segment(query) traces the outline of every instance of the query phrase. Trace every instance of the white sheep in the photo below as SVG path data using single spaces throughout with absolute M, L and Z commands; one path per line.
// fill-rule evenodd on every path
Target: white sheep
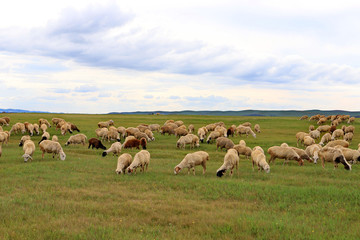
M 309 136 L 305 136 L 304 139 L 303 143 L 305 147 L 309 146 L 313 144 L 315 144 L 315 140 L 311 137 Z
M 354 134 L 351 132 L 349 132 L 344 135 L 344 140 L 350 142 L 352 141 Z
M 342 163 L 343 164 L 345 169 L 347 170 L 351 170 L 351 166 L 347 161 L 343 153 L 340 149 L 329 147 L 325 147 L 320 151 L 319 152 L 319 156 L 322 162 L 322 166 L 324 169 L 324 163 L 325 161 L 330 162 L 334 162 L 334 168 L 335 170 L 338 166 L 338 163 Z
M 239 143 L 239 145 L 244 146 L 246 146 L 246 142 L 244 140 L 240 140 Z
M 206 163 L 209 159 L 209 154 L 206 152 L 202 151 L 198 151 L 196 152 L 187 154 L 184 158 L 174 169 L 174 174 L 178 174 L 183 168 L 188 168 L 188 174 L 189 174 L 191 169 L 193 169 L 193 175 L 195 175 L 195 166 L 200 165 L 202 165 L 203 169 L 203 174 L 205 174 L 206 170 Z
M 195 129 L 193 124 L 190 124 L 188 127 L 188 131 L 189 133 L 193 133 Z
M 99 128 L 95 130 L 95 132 L 98 138 L 102 138 L 100 139 L 103 140 L 107 138 L 108 131 L 109 131 L 108 129 L 104 127 L 105 128 Z
M 71 124 L 70 124 L 66 122 L 66 123 L 63 124 L 60 129 L 61 131 L 61 135 L 63 135 L 63 137 L 66 133 L 67 132 L 72 133 L 71 126 Z
M 65 142 L 65 146 L 67 146 L 71 144 L 80 144 L 85 145 L 87 138 L 88 137 L 84 134 L 75 134 L 77 135 L 70 136 L 66 143 Z
M 20 147 L 24 145 L 24 143 L 26 140 L 30 140 L 32 138 L 28 135 L 24 135 L 26 136 L 22 136 L 20 141 L 19 144 Z
M 126 135 L 126 128 L 121 126 L 117 128 L 118 133 L 119 133 L 121 138 L 125 139 Z
M 135 138 L 140 140 L 141 138 L 145 138 L 147 142 L 151 141 L 151 140 L 146 133 L 142 132 L 137 132 L 134 134 Z
M 338 145 L 333 148 L 340 149 L 344 155 L 345 159 L 351 164 L 354 164 L 360 161 L 360 152 L 358 150 L 348 149 L 350 148 L 345 148 L 341 146 Z
M 258 171 L 263 170 L 267 173 L 271 172 L 270 171 L 270 167 L 268 163 L 266 161 L 266 157 L 263 150 L 260 146 L 257 146 L 252 149 L 251 157 L 252 161 L 252 167 L 254 171 L 254 165 L 258 166 Z
M 243 145 L 237 144 L 239 145 L 234 145 L 233 147 L 238 153 L 238 155 L 242 155 L 246 156 L 247 160 L 251 155 L 252 149 L 249 147 Z
M 9 140 L 10 134 L 10 133 L 6 131 L 4 132 L 0 132 L 0 140 L 2 146 L 4 142 L 6 144 L 7 144 Z
M 57 142 L 58 142 L 58 137 L 55 135 L 52 136 L 52 141 Z
M 46 140 L 50 140 L 50 134 L 48 132 L 44 132 L 42 135 L 42 137 L 38 144 L 39 144 L 43 141 Z
M 99 128 L 104 128 L 102 127 L 108 128 L 110 126 L 114 125 L 114 121 L 112 120 L 108 120 L 110 121 L 103 122 L 99 122 L 98 125 Z
M 331 127 L 330 125 L 323 125 L 319 126 L 316 130 L 320 131 L 321 132 L 329 132 Z
M 32 156 L 35 151 L 35 145 L 33 141 L 31 140 L 26 140 L 23 145 L 23 149 L 24 153 L 22 157 L 24 158 L 24 162 L 26 162 L 30 159 L 31 160 L 33 160 Z
M 1 118 L 0 119 L 0 126 L 6 125 L 7 127 L 9 125 L 5 119 Z
M 318 143 L 322 146 L 330 141 L 331 141 L 331 134 L 329 133 L 325 133 L 322 137 L 320 143 Z
M 104 151 L 103 151 L 102 155 L 104 158 L 107 154 L 112 153 L 114 154 L 112 155 L 116 155 L 120 154 L 122 148 L 122 144 L 120 142 L 116 142 L 112 144 L 110 148 Z
M 185 149 L 186 145 L 188 144 L 190 145 L 190 149 L 195 147 L 196 142 L 194 142 L 194 136 L 196 137 L 195 135 L 191 134 L 187 134 L 186 136 L 181 136 L 177 142 L 176 147 L 182 149 L 180 148 Z M 200 143 L 197 143 L 197 147 L 199 146 L 198 144 Z
M 239 125 L 236 129 L 236 133 L 241 136 L 241 134 L 246 134 L 246 136 L 247 138 L 250 133 L 255 139 L 256 137 L 256 135 L 249 126 Z
M 149 128 L 151 131 L 155 131 L 159 132 L 160 130 L 160 125 L 158 124 L 151 124 L 150 123 Z
M 33 124 L 33 125 L 35 133 L 38 135 L 40 134 L 39 127 L 40 126 L 36 123 Z
M 326 144 L 325 147 L 334 147 L 338 145 L 340 145 L 344 147 L 349 147 L 349 142 L 348 142 L 344 140 L 333 140 L 335 141 L 331 141 Z
M 118 129 L 112 130 L 114 129 L 110 130 L 107 133 L 107 138 L 109 142 L 115 140 L 113 141 L 117 141 L 120 142 L 121 138 L 120 140 L 120 135 L 118 131 L 116 130 Z
M 297 153 L 290 147 L 272 146 L 267 151 L 270 155 L 269 163 L 274 162 L 276 158 L 283 159 L 284 159 L 284 163 L 290 160 L 294 160 L 298 161 L 299 165 L 301 166 L 303 165 L 303 161 Z
M 261 132 L 260 127 L 260 125 L 259 124 L 255 124 L 254 127 L 255 132 L 260 133 Z
M 314 163 L 316 164 L 319 157 L 318 152 L 319 154 L 319 152 L 322 148 L 321 146 L 317 144 L 312 144 L 314 145 L 311 145 L 307 147 L 306 147 L 305 151 L 307 155 L 311 157 Z
M 40 125 L 40 129 L 41 129 L 43 133 L 47 131 L 47 127 L 48 128 L 46 124 L 42 124 Z
M 130 165 L 126 170 L 129 173 L 133 173 L 134 171 L 136 175 L 136 170 L 139 166 L 140 167 L 142 172 L 144 173 L 146 169 L 146 172 L 150 161 L 150 153 L 146 150 L 141 150 L 141 151 L 135 154 L 133 162 Z
M 211 141 L 216 139 L 221 136 L 221 133 L 217 131 L 214 131 L 210 133 L 206 141 L 209 145 Z
M 343 138 L 344 134 L 344 131 L 341 129 L 337 129 L 332 133 L 331 140 L 339 139 L 337 138 Z
M 149 140 L 150 141 L 154 141 L 155 139 L 155 138 L 152 131 L 150 129 L 146 129 L 144 133 L 148 136 Z
M 224 137 L 220 137 L 216 139 L 216 145 L 217 151 L 220 146 L 220 150 L 222 150 L 224 148 L 228 150 L 228 149 L 233 148 L 235 144 L 233 142 L 231 139 Z
M 218 177 L 222 177 L 228 169 L 229 171 L 230 169 L 230 176 L 232 176 L 233 172 L 233 170 L 235 167 L 238 172 L 239 158 L 237 151 L 234 149 L 229 149 L 224 157 L 224 162 L 222 166 L 217 170 L 216 174 Z
M 205 132 L 206 127 L 205 130 L 202 126 L 202 128 L 199 128 L 197 133 L 201 142 L 203 143 L 204 140 L 206 136 L 206 130 Z
M 311 136 L 314 140 L 319 139 L 321 134 L 320 131 L 316 130 L 311 131 L 309 132 L 310 138 Z
M 302 144 L 303 144 L 305 136 L 309 136 L 309 134 L 304 132 L 298 132 L 297 134 L 296 132 L 297 146 L 298 148 L 300 142 L 301 145 Z
M 65 160 L 66 156 L 66 155 L 63 150 L 61 146 L 58 142 L 56 142 L 49 140 L 43 140 L 39 145 L 39 147 L 42 152 L 42 160 L 44 157 L 44 153 L 52 153 L 54 159 L 55 155 L 59 154 L 59 156 L 61 160 Z
M 117 174 L 121 174 L 121 173 L 125 174 L 125 169 L 130 166 L 130 165 L 132 161 L 132 156 L 130 154 L 126 153 L 122 154 L 118 157 L 117 167 L 115 171 Z

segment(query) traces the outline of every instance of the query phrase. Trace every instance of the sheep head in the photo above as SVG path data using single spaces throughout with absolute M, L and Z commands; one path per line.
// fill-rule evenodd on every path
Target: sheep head
M 174 168 L 174 174 L 177 175 L 181 170 L 181 168 L 177 166 Z
M 225 169 L 217 171 L 217 175 L 216 173 L 217 177 L 221 177 L 225 174 L 226 170 L 227 169 Z
M 64 161 L 66 157 L 66 155 L 62 150 L 59 152 L 60 158 L 63 162 Z
M 29 159 L 32 160 L 34 159 L 28 154 L 24 154 L 22 157 L 24 158 L 24 162 L 27 162 Z

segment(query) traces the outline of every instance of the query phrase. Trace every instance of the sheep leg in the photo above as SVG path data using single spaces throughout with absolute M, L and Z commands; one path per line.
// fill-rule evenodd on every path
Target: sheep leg
M 254 161 L 252 161 L 252 169 L 254 172 Z
M 206 166 L 203 162 L 202 164 L 203 168 L 203 176 L 205 174 L 206 170 Z
M 193 166 L 192 171 L 193 169 L 193 174 L 195 177 L 195 168 Z
M 188 170 L 188 176 L 190 173 L 190 168 L 192 167 L 189 167 Z
M 42 154 L 42 160 L 44 157 L 44 151 Z

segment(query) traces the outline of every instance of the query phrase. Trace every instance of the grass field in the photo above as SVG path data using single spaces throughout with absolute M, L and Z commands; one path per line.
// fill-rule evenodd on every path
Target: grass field
M 156 141 L 148 143 L 148 151 L 152 154 L 148 171 L 144 174 L 128 175 L 115 175 L 117 157 L 110 155 L 101 158 L 102 150 L 93 150 L 81 145 L 72 145 L 65 147 L 64 144 L 70 135 L 62 136 L 53 128 L 49 128 L 50 135 L 57 134 L 67 156 L 65 161 L 54 159 L 47 153 L 42 161 L 38 144 L 32 163 L 24 163 L 22 157 L 22 148 L 18 146 L 21 135 L 12 135 L 9 145 L 3 145 L 3 154 L 0 160 L 0 239 L 360 239 L 360 164 L 355 164 L 351 172 L 344 170 L 342 166 L 334 172 L 332 164 L 327 163 L 324 170 L 320 164 L 315 165 L 307 162 L 301 167 L 292 161 L 288 166 L 283 166 L 281 160 L 276 160 L 269 174 L 254 172 L 250 161 L 241 156 L 239 172 L 231 178 L 227 175 L 222 178 L 216 177 L 216 171 L 222 164 L 225 151 L 216 151 L 215 144 L 201 144 L 200 148 L 195 150 L 180 150 L 175 148 L 177 139 L 173 136 L 165 136 L 155 133 Z M 88 138 L 95 137 L 97 122 L 113 119 L 116 126 L 134 127 L 141 123 L 158 123 L 162 125 L 167 119 L 182 120 L 188 125 L 192 123 L 197 128 L 213 122 L 223 121 L 226 125 L 239 124 L 247 121 L 260 124 L 262 131 L 255 139 L 250 136 L 244 138 L 250 148 L 259 145 L 266 151 L 268 147 L 286 142 L 290 145 L 296 146 L 295 134 L 299 131 L 306 131 L 311 123 L 294 118 L 258 117 L 175 116 L 129 115 L 83 115 L 31 114 L 5 114 L 11 118 L 11 125 L 17 122 L 37 122 L 39 118 L 47 118 L 60 117 L 77 125 Z M 202 175 L 202 167 L 196 168 L 196 176 L 187 175 L 185 170 L 175 177 L 173 169 L 187 153 L 202 149 L 210 154 L 206 175 Z M 355 149 L 360 141 L 358 130 L 350 147 Z M 137 150 L 122 150 L 134 156 Z M 40 135 L 32 138 L 36 144 L 40 139 Z M 241 137 L 233 137 L 233 142 L 238 143 Z M 360 129 L 360 124 L 354 123 L 355 128 Z M 105 142 L 107 148 L 111 143 Z

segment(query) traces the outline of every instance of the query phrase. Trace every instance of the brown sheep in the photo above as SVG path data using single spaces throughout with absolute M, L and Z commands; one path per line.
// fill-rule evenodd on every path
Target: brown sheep
M 133 148 L 141 149 L 138 147 L 140 146 L 140 144 L 145 151 L 147 142 L 145 138 L 141 138 L 140 140 L 136 139 L 131 139 L 127 141 L 123 144 L 123 148 L 125 149 L 130 148 L 132 149 Z
M 106 150 L 106 148 L 101 142 L 101 141 L 96 138 L 93 138 L 89 139 L 89 144 L 88 149 L 89 149 L 91 145 L 92 149 L 95 147 L 97 149 L 101 148 L 102 149 Z

